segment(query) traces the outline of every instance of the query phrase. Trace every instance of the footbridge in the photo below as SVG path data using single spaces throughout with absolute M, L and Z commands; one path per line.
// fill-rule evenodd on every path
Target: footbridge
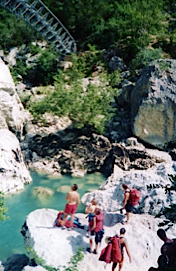
M 46 40 L 57 50 L 64 55 L 70 54 L 76 51 L 76 44 L 74 39 L 68 31 L 60 21 L 47 7 L 41 0 L 0 0 L 0 6 L 1 6 L 17 16 L 26 22 L 43 36 L 45 40 Z

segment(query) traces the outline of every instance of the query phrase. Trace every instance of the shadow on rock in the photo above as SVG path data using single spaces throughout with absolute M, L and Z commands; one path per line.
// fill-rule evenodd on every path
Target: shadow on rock
M 123 222 L 123 221 L 125 217 L 126 216 L 121 214 L 115 213 L 106 213 L 105 215 L 104 224 L 105 226 L 110 227 L 114 226 L 115 224 Z
M 66 239 L 69 241 L 72 248 L 73 254 L 77 254 L 76 253 L 79 247 L 83 247 L 81 248 L 86 249 L 88 245 L 88 240 L 86 243 L 83 239 L 83 236 L 81 235 L 77 235 L 79 236 L 74 237 L 76 236 L 70 236 Z
M 6 262 L 4 264 L 3 262 L 4 270 L 5 271 L 21 271 L 24 267 L 25 266 L 29 264 L 30 260 L 25 254 L 12 254 L 12 255 L 8 257 Z

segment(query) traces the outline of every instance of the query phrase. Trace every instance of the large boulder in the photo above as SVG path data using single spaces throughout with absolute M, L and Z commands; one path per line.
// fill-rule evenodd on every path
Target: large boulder
M 162 149 L 166 148 L 170 143 L 176 145 L 176 117 L 175 119 L 176 111 L 176 60 L 159 60 L 152 63 L 148 66 L 143 69 L 139 79 L 136 84 L 132 91 L 131 98 L 131 104 L 132 126 L 133 133 L 139 138 L 145 142 Z
M 85 135 L 84 134 L 80 135 L 73 132 L 58 131 L 58 133 L 45 136 L 37 135 L 31 138 L 27 144 L 27 148 L 23 145 L 23 149 L 26 159 L 26 161 L 33 170 L 39 168 L 45 170 L 51 170 L 51 173 L 56 172 L 62 174 L 70 174 L 74 176 L 82 176 L 87 173 L 91 173 L 100 170 L 111 148 L 111 145 L 108 138 L 94 133 Z
M 0 191 L 6 193 L 13 193 L 19 190 L 20 190 L 24 189 L 24 185 L 32 181 L 32 179 L 26 166 L 24 162 L 23 157 L 18 139 L 17 138 L 13 133 L 6 129 L 0 129 Z
M 43 259 L 47 265 L 57 268 L 60 266 L 59 270 L 63 270 L 63 266 L 69 267 L 70 258 L 76 253 L 77 249 L 81 247 L 83 249 L 84 257 L 83 261 L 79 263 L 78 270 L 88 271 L 93 270 L 100 271 L 104 269 L 104 265 L 105 263 L 98 260 L 101 250 L 106 246 L 105 239 L 106 236 L 112 236 L 118 233 L 122 227 L 121 221 L 123 216 L 118 213 L 111 213 L 105 214 L 104 227 L 105 233 L 97 255 L 86 252 L 86 249 L 89 245 L 89 240 L 86 236 L 86 230 L 78 228 L 75 228 L 70 231 L 61 229 L 57 227 L 53 227 L 53 223 L 59 211 L 50 209 L 41 209 L 34 211 L 27 216 L 25 225 L 22 228 L 25 246 L 29 246 L 34 249 L 38 256 Z M 133 271 L 147 271 L 152 266 L 156 266 L 158 257 L 160 254 L 160 248 L 162 244 L 161 240 L 157 236 L 158 224 L 162 219 L 157 219 L 149 215 L 138 215 L 132 214 L 129 224 L 125 226 L 126 230 L 126 236 L 132 259 L 131 265 L 125 252 L 124 267 L 123 265 L 124 270 Z M 76 214 L 82 224 L 88 224 L 85 214 Z M 176 228 L 175 226 L 168 230 L 168 237 L 174 237 L 176 234 Z M 109 271 L 113 268 L 110 263 L 107 267 Z M 24 271 L 33 270 L 27 267 L 25 267 Z M 30 257 L 32 260 L 33 256 L 31 253 Z
M 158 214 L 164 207 L 169 207 L 171 204 L 176 203 L 176 192 L 172 190 L 169 194 L 168 189 L 172 184 L 168 174 L 175 175 L 176 171 L 176 162 L 170 162 L 168 163 L 160 163 L 146 170 L 137 170 L 123 171 L 122 169 L 115 165 L 113 174 L 103 183 L 99 189 L 94 191 L 90 193 L 86 193 L 82 198 L 83 205 L 90 201 L 94 196 L 98 201 L 102 208 L 107 212 L 114 212 L 119 210 L 122 206 L 124 194 L 124 190 L 122 188 L 122 183 L 127 183 L 131 188 L 135 187 L 141 191 L 142 195 L 140 200 L 140 204 L 136 207 L 136 211 L 140 213 L 148 213 L 154 215 Z
M 8 66 L 6 66 L 4 62 L 0 58 L 0 129 L 8 129 L 14 133 L 20 138 L 25 120 L 25 113 L 24 109 L 15 89 L 15 85 L 9 70 Z

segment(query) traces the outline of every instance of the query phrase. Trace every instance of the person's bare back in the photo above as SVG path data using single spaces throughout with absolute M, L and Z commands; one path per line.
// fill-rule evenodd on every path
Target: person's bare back
M 71 205 L 76 204 L 78 205 L 80 200 L 80 197 L 78 192 L 74 191 L 69 191 L 71 192 L 68 192 L 66 197 L 67 203 L 67 204 Z
M 67 202 L 64 212 L 64 216 L 62 229 L 63 228 L 65 228 L 65 224 L 67 220 L 68 215 L 70 214 L 71 218 L 70 223 L 70 230 L 73 226 L 73 223 L 74 215 L 76 211 L 80 201 L 80 197 L 78 192 L 75 191 L 79 188 L 78 187 L 76 184 L 73 184 L 71 187 L 71 191 L 67 193 L 67 194 L 66 198 Z

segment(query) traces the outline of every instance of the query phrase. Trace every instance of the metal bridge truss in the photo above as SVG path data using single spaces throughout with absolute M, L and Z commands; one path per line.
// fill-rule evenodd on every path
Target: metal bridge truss
M 64 26 L 60 21 L 44 4 L 41 0 L 0 0 L 0 6 L 15 14 L 20 18 L 25 21 L 38 31 L 54 48 L 64 55 L 70 54 L 76 51 L 76 44 L 73 38 Z

